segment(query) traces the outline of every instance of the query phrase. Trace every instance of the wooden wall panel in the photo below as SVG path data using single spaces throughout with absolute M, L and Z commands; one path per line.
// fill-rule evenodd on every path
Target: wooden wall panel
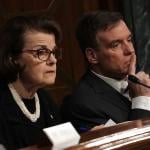
M 47 9 L 47 8 L 52 0 L 42 0 L 44 1 L 38 0 L 29 0 L 31 1 L 25 0 L 2 0 L 4 1 L 0 0 L 2 1 L 0 2 L 7 14 L 8 13 L 17 13 L 29 11 L 36 11 L 36 10 L 38 11 L 43 9 Z

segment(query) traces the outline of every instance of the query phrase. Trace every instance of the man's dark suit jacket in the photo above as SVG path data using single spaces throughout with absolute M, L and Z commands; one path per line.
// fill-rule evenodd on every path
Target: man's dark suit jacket
M 62 114 L 65 122 L 66 121 L 71 121 L 75 128 L 80 132 L 86 131 L 93 127 L 97 125 L 104 124 L 110 119 L 117 123 L 123 122 L 125 121 L 137 119 L 145 117 L 150 117 L 150 111 L 148 111 L 140 109 L 131 109 L 131 102 L 125 97 L 118 92 L 108 84 L 94 74 L 90 71 L 87 71 L 87 72 L 82 78 L 73 94 L 65 98 L 63 103 L 62 106 Z

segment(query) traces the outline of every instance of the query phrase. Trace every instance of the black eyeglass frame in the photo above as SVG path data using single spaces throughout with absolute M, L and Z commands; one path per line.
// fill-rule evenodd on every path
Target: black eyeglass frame
M 39 60 L 43 61 L 47 61 L 51 56 L 52 53 L 53 55 L 56 59 L 62 59 L 62 48 L 55 47 L 55 48 L 51 50 L 47 48 L 41 48 L 34 50 L 36 49 L 25 49 L 21 52 L 26 53 L 27 52 L 28 53 L 32 53 L 34 57 L 38 57 Z

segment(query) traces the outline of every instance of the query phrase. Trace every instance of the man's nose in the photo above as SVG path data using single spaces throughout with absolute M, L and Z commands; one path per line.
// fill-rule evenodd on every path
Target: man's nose
M 124 53 L 127 54 L 131 54 L 135 52 L 133 45 L 133 43 L 131 42 L 124 42 L 124 48 L 123 46 L 124 50 Z

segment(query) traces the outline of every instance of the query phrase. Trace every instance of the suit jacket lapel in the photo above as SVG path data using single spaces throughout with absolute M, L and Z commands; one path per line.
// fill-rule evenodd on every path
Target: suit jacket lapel
M 85 77 L 85 81 L 86 79 L 89 84 L 90 84 L 97 94 L 101 94 L 102 95 L 103 93 L 104 97 L 106 94 L 107 100 L 108 101 L 114 105 L 126 111 L 128 111 L 129 107 L 131 106 L 131 102 L 125 97 L 122 95 L 112 87 L 104 81 L 98 77 L 90 71 L 88 71 Z

